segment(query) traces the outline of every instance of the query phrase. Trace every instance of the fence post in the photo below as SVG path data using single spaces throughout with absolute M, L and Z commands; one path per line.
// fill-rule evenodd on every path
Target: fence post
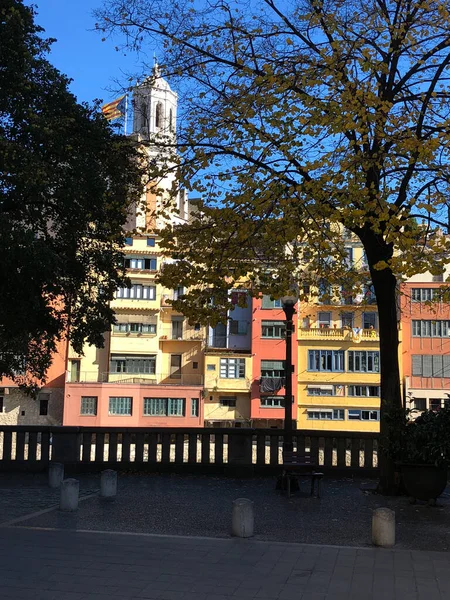
M 65 465 L 74 465 L 80 462 L 80 458 L 81 436 L 79 427 L 70 427 L 64 426 L 55 428 L 52 431 L 52 461 L 61 463 Z
M 252 452 L 253 430 L 247 429 L 242 429 L 242 434 L 235 432 L 228 433 L 228 461 L 227 474 L 237 477 L 250 477 L 253 475 Z

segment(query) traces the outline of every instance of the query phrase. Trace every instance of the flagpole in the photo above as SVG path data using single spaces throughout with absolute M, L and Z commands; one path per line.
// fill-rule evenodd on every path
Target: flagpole
M 128 93 L 126 93 L 125 98 L 125 110 L 124 129 L 124 136 L 128 135 L 127 134 L 127 129 L 128 111 Z

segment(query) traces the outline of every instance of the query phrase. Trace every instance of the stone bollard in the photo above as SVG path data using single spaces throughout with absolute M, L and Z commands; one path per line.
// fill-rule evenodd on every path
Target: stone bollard
M 60 494 L 60 511 L 73 511 L 77 510 L 78 506 L 79 492 L 79 481 L 75 479 L 66 479 L 61 483 Z
M 233 501 L 232 518 L 232 535 L 237 537 L 246 538 L 253 536 L 254 532 L 254 526 L 253 501 L 245 498 L 240 498 Z
M 387 508 L 379 508 L 374 510 L 373 509 L 372 524 L 372 543 L 377 546 L 389 548 L 395 545 L 395 512 Z
M 61 484 L 64 479 L 64 465 L 60 463 L 50 463 L 48 473 L 48 482 L 50 488 L 58 488 Z
M 100 497 L 105 499 L 112 500 L 116 499 L 117 491 L 117 472 L 113 470 L 109 469 L 107 470 L 103 470 L 101 474 Z

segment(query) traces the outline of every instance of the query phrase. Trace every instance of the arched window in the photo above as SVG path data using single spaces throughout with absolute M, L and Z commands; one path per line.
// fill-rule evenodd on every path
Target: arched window
M 173 132 L 173 112 L 172 108 L 170 108 L 169 115 L 169 128 L 170 132 Z
M 148 125 L 148 120 L 147 105 L 146 101 L 143 100 L 140 105 L 139 112 L 140 112 L 140 116 L 141 128 L 145 130 L 147 129 Z
M 156 106 L 155 115 L 155 124 L 156 128 L 161 128 L 162 126 L 162 119 L 163 115 L 162 112 L 163 108 L 162 103 L 158 102 Z

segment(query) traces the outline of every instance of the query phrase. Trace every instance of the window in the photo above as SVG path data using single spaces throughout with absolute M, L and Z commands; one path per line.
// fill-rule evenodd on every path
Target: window
M 199 399 L 197 398 L 192 398 L 191 401 L 191 417 L 198 417 L 199 415 Z
M 370 328 L 376 329 L 377 327 L 377 313 L 373 312 L 365 312 L 362 316 L 362 323 L 363 329 L 372 329 Z
M 379 368 L 379 351 L 348 351 L 348 371 L 353 372 L 371 372 L 378 373 L 380 369 Z
M 198 369 L 198 362 L 194 361 L 193 360 L 193 364 L 192 368 L 194 369 Z
M 284 396 L 261 396 L 260 401 L 260 407 L 276 408 L 280 408 L 285 406 L 285 400 Z
M 352 312 L 342 312 L 341 315 L 341 326 L 342 328 L 346 327 L 353 328 L 354 318 L 354 313 Z
M 308 371 L 344 371 L 344 351 L 322 350 L 309 350 Z
M 127 323 L 118 323 L 114 325 L 114 331 L 118 333 L 124 333 L 147 334 L 156 335 L 156 324 Z
M 433 377 L 441 377 L 450 378 L 450 355 L 412 355 L 412 376 Z
M 430 410 L 440 410 L 442 406 L 442 401 L 441 399 L 431 398 L 429 402 L 430 406 Z
M 2 397 L 0 397 L 0 413 L 3 413 L 4 411 L 4 398 Z
M 319 327 L 322 328 L 330 328 L 331 324 L 331 312 L 319 312 L 318 315 L 318 319 Z
M 236 403 L 237 399 L 235 396 L 219 396 L 219 401 L 222 406 L 232 407 L 236 407 Z
M 318 284 L 318 288 L 319 300 L 324 304 L 329 304 L 331 300 L 332 293 L 332 289 L 331 286 L 327 280 L 323 278 L 319 280 Z
M 98 398 L 91 396 L 82 396 L 81 399 L 80 415 L 97 416 L 97 402 Z
M 46 416 L 48 415 L 48 411 L 50 395 L 49 393 L 42 393 L 40 394 L 39 395 L 39 415 L 42 416 Z
M 167 398 L 144 398 L 144 416 L 167 416 Z
M 170 358 L 170 378 L 175 379 L 181 379 L 181 371 L 182 359 L 182 355 L 178 354 L 172 354 Z
M 450 337 L 450 321 L 446 320 L 412 320 L 412 333 L 413 337 L 437 337 L 441 338 L 446 337 Z
M 307 420 L 345 420 L 345 409 L 326 409 L 324 410 L 307 410 Z
M 333 396 L 334 394 L 334 389 L 332 385 L 318 385 L 316 386 L 308 386 L 307 389 L 307 395 L 312 396 Z
M 168 416 L 184 416 L 184 409 L 185 399 L 181 398 L 168 398 L 167 405 L 168 406 L 167 411 Z
M 341 293 L 342 303 L 346 305 L 353 305 L 354 301 L 353 294 L 353 289 L 347 284 L 341 286 Z
M 80 376 L 81 360 L 79 359 L 72 359 L 70 362 L 70 381 L 73 382 L 79 382 L 80 380 Z
M 444 277 L 443 274 L 438 274 L 440 275 L 433 275 L 432 278 L 432 282 L 442 282 L 444 281 Z
M 352 410 L 348 409 L 348 420 L 358 420 L 375 421 L 379 421 L 379 410 Z
M 156 103 L 155 116 L 155 127 L 158 128 L 162 128 L 162 124 L 163 106 L 161 102 Z
M 310 420 L 333 420 L 333 411 L 331 410 L 308 410 L 307 413 L 307 419 Z
M 154 271 L 157 270 L 157 258 L 140 258 L 126 257 L 124 263 L 125 268 L 145 270 L 150 270 Z
M 262 302 L 262 309 L 276 309 L 274 308 L 280 309 L 282 308 L 282 304 L 281 299 L 273 299 L 269 296 L 267 295 L 263 295 Z
M 417 410 L 423 411 L 426 410 L 426 398 L 413 398 L 412 401 L 414 408 Z
M 370 285 L 366 285 L 363 290 L 364 296 L 364 302 L 367 304 L 376 304 L 376 296 L 373 285 L 371 283 Z
M 125 245 L 130 246 L 134 245 L 133 244 L 133 238 L 131 237 L 126 237 L 125 240 Z
M 183 286 L 179 286 L 173 290 L 173 300 L 177 300 L 181 298 L 181 296 L 183 296 L 185 292 L 184 293 L 184 288 Z
M 248 326 L 248 325 L 247 321 L 237 320 L 230 319 L 230 324 L 230 331 L 229 329 L 231 335 L 243 335 L 247 334 Z
M 109 397 L 109 415 L 126 415 L 131 416 L 132 412 L 132 397 Z
M 172 132 L 173 132 L 174 128 L 173 123 L 173 110 L 174 109 L 170 108 L 169 113 L 169 131 Z
M 262 321 L 262 338 L 281 339 L 285 337 L 285 321 Z
M 145 300 L 156 300 L 156 286 L 148 286 L 137 284 L 132 284 L 131 288 L 118 288 L 116 294 L 116 298 L 120 299 L 125 298 Z
M 220 359 L 220 378 L 245 378 L 245 358 L 233 359 Z
M 348 385 L 348 395 L 354 397 L 380 397 L 380 386 L 356 385 Z
M 150 247 L 155 247 L 155 238 L 147 238 L 147 246 Z
M 207 364 L 207 370 L 210 371 L 214 371 L 216 370 L 216 366 L 217 365 L 209 363 L 211 364 Z
M 272 378 L 285 378 L 285 361 L 261 360 L 261 377 Z
M 156 356 L 148 355 L 150 356 L 126 356 L 112 355 L 110 366 L 111 373 L 123 373 L 146 374 L 156 374 Z
M 173 318 L 172 321 L 172 339 L 176 340 L 178 339 L 182 339 L 183 337 L 183 318 Z
M 436 293 L 439 291 L 435 288 L 412 288 L 411 293 L 411 297 L 413 302 L 426 302 L 432 301 L 436 295 Z
M 345 249 L 346 257 L 345 262 L 348 268 L 352 268 L 354 259 L 353 256 L 353 247 L 346 247 Z

